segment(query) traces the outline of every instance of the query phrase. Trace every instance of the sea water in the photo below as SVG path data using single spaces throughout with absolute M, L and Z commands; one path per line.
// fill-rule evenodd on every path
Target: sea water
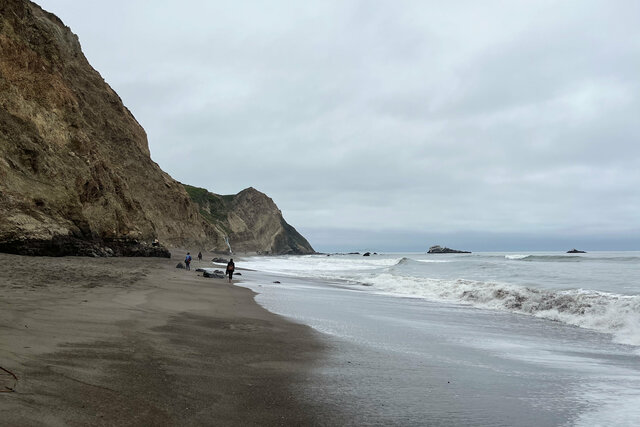
M 523 253 L 428 254 L 324 255 L 248 258 L 241 266 L 279 275 L 280 283 L 247 281 L 247 285 L 259 293 L 257 300 L 268 309 L 307 324 L 344 344 L 319 376 L 327 382 L 321 400 L 346 405 L 360 422 L 410 425 L 640 425 L 640 252 L 604 252 L 579 254 Z

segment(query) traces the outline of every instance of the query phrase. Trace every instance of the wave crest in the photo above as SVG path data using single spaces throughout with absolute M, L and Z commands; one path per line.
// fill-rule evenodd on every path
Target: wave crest
M 416 260 L 411 258 L 403 257 L 397 262 L 392 266 L 388 268 L 393 271 L 398 271 L 397 268 L 404 266 L 419 266 L 423 267 L 427 264 L 438 263 L 448 263 L 452 261 L 440 259 L 434 260 L 426 259 L 428 260 Z
M 580 290 L 567 290 L 559 291 L 538 289 L 516 285 L 460 279 L 456 280 L 431 279 L 397 276 L 389 274 L 382 274 L 370 282 L 379 290 L 399 295 L 421 297 L 432 300 L 469 304 L 477 307 L 505 311 L 558 321 L 575 326 L 613 334 L 616 342 L 633 345 L 640 345 L 640 297 L 619 295 L 603 292 Z
M 588 260 L 589 258 L 581 256 L 573 255 L 505 255 L 505 258 L 509 260 L 526 261 L 556 262 L 578 262 L 584 260 Z

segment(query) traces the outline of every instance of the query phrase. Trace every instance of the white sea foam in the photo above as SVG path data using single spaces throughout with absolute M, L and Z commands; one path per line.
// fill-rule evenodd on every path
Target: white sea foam
M 616 257 L 609 255 L 576 256 L 563 254 L 539 253 L 521 254 L 491 254 L 462 258 L 449 257 L 445 258 L 417 254 L 405 257 L 392 255 L 367 257 L 351 256 L 253 257 L 243 262 L 243 266 L 263 271 L 294 276 L 338 280 L 369 285 L 367 290 L 388 294 L 423 298 L 434 301 L 468 304 L 481 308 L 512 312 L 556 321 L 601 332 L 613 334 L 615 342 L 640 346 L 640 298 L 635 272 L 640 258 L 626 254 Z M 562 286 L 568 282 L 588 284 L 585 289 Z M 610 281 L 613 276 L 623 285 L 615 287 Z M 457 278 L 453 275 L 465 275 L 475 279 Z M 537 284 L 524 286 L 521 282 Z M 482 276 L 484 270 L 491 274 Z M 631 295 L 621 295 L 624 291 Z M 481 281 L 474 276 L 481 276 Z
M 401 258 L 363 257 L 358 258 L 343 256 L 310 255 L 305 256 L 263 257 L 251 257 L 242 262 L 242 267 L 273 273 L 301 276 L 324 278 L 339 278 L 339 272 L 345 272 L 354 273 L 379 269 L 395 265 L 402 259 Z
M 531 255 L 513 254 L 508 254 L 510 255 L 505 255 L 505 258 L 508 259 L 513 260 L 517 260 L 524 259 L 530 256 Z
M 575 420 L 574 425 L 580 427 L 605 426 L 615 426 L 619 427 L 628 426 L 637 426 L 640 421 L 640 396 L 638 393 L 638 378 L 631 377 L 624 382 L 632 383 L 627 386 L 621 386 L 619 382 L 614 385 L 604 383 L 592 384 L 588 387 L 581 387 L 579 394 L 579 399 L 584 400 L 592 404 L 593 409 L 582 414 Z
M 581 290 L 568 290 L 562 291 L 544 290 L 503 283 L 484 282 L 464 279 L 450 280 L 400 276 L 390 273 L 384 273 L 374 277 L 369 277 L 366 282 L 379 291 L 400 296 L 418 297 L 438 301 L 468 304 L 478 307 L 524 314 L 603 332 L 613 334 L 616 342 L 640 346 L 640 297 L 619 295 L 602 292 Z

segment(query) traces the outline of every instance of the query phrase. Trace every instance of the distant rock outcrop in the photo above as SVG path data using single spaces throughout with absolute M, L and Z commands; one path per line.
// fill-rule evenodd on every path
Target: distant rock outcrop
M 571 254 L 580 253 L 586 253 L 586 251 L 584 251 L 573 248 L 573 249 L 570 250 L 565 253 L 573 253 Z
M 228 211 L 222 219 L 204 217 L 183 186 L 164 172 L 151 160 L 145 131 L 111 88 L 91 66 L 83 54 L 77 37 L 54 15 L 27 0 L 1 0 L 0 5 L 0 251 L 36 255 L 88 255 L 93 256 L 122 255 L 168 256 L 168 251 L 161 246 L 195 246 L 211 250 L 226 250 L 226 236 L 238 241 L 238 250 L 303 253 L 311 250 L 307 242 L 282 220 L 275 204 L 266 203 L 252 188 L 230 198 Z M 157 238 L 160 245 L 150 245 Z
M 463 251 L 459 250 L 451 249 L 447 247 L 442 247 L 438 245 L 434 245 L 436 246 L 431 246 L 428 251 L 428 253 L 433 254 L 438 254 L 459 253 L 472 253 L 468 251 Z

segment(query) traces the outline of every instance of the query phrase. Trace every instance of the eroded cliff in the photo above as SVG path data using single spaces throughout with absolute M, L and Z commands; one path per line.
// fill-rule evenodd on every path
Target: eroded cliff
M 263 193 L 251 187 L 246 189 L 235 195 L 219 195 L 209 192 L 205 189 L 184 185 L 194 202 L 198 205 L 201 215 L 214 225 L 223 229 L 232 250 L 238 252 L 256 252 L 266 254 L 308 254 L 315 252 L 306 239 L 284 220 L 282 213 L 273 200 Z
M 103 255 L 107 246 L 117 254 L 130 255 L 143 254 L 146 244 L 157 238 L 165 244 L 177 246 L 198 246 L 205 249 L 224 250 L 227 232 L 222 225 L 204 218 L 183 187 L 151 160 L 145 131 L 111 88 L 91 66 L 83 54 L 77 36 L 55 16 L 26 0 L 1 0 L 0 5 L 0 251 L 44 255 Z

